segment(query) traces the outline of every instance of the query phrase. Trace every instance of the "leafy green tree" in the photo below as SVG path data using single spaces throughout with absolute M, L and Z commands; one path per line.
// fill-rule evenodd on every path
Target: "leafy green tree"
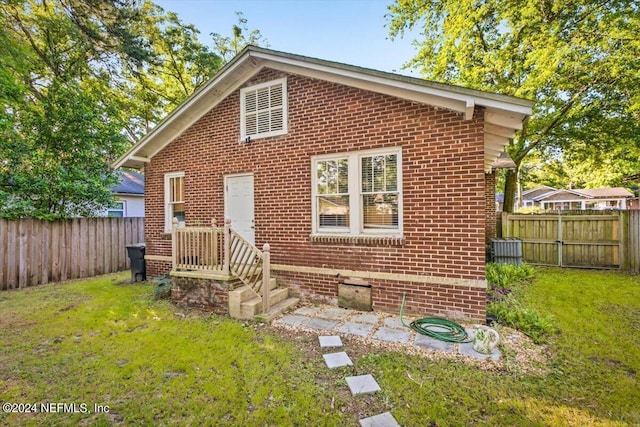
M 108 164 L 130 144 L 121 133 L 122 123 L 112 118 L 116 116 L 111 107 L 77 85 L 57 85 L 50 86 L 38 104 L 23 112 L 19 131 L 0 145 L 0 158 L 5 159 L 5 167 L 0 170 L 0 217 L 31 217 L 49 219 L 79 216 L 92 216 L 97 211 L 111 203 L 112 195 L 108 187 L 116 183 L 116 178 Z
M 200 42 L 198 38 L 199 31 L 193 26 L 182 23 L 175 13 L 165 11 L 151 2 L 145 2 L 142 6 L 143 15 L 141 20 L 135 23 L 135 28 L 150 44 L 155 60 L 131 69 L 126 73 L 126 84 L 119 87 L 121 108 L 123 115 L 137 118 L 130 121 L 127 131 L 131 138 L 135 140 L 146 133 L 167 114 L 174 109 L 221 68 L 224 63 L 222 58 Z
M 260 31 L 256 29 L 250 30 L 247 25 L 248 21 L 242 12 L 236 12 L 238 22 L 232 26 L 232 34 L 229 38 L 217 33 L 211 33 L 214 45 L 214 51 L 225 59 L 225 63 L 229 61 L 248 45 L 269 47 L 268 41 L 264 39 Z
M 629 0 L 576 0 L 568 2 L 528 0 L 509 1 L 489 0 L 397 0 L 389 7 L 390 33 L 392 37 L 402 36 L 409 29 L 421 29 L 424 39 L 415 42 L 419 52 L 407 65 L 421 69 L 426 78 L 535 100 L 534 114 L 507 149 L 517 166 L 517 170 L 507 172 L 505 183 L 505 211 L 512 208 L 520 169 L 529 154 L 536 151 L 541 157 L 558 151 L 568 158 L 592 158 L 593 153 L 601 153 L 623 147 L 630 149 L 640 147 L 640 37 L 639 3 Z

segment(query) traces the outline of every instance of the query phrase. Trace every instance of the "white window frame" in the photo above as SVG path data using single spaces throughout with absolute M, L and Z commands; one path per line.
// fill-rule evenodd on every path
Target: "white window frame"
M 183 178 L 183 183 L 185 174 L 184 172 L 172 172 L 164 175 L 164 199 L 165 221 L 165 232 L 171 232 L 172 226 L 172 210 L 170 206 L 171 202 L 170 201 L 170 183 L 172 178 Z M 184 222 L 180 222 L 178 226 L 185 226 Z M 185 201 L 183 199 L 183 204 Z M 186 193 L 186 187 L 185 190 Z M 184 199 L 184 193 L 183 196 Z
M 402 151 L 400 146 L 390 148 L 331 154 L 311 157 L 312 212 L 312 236 L 332 235 L 403 237 L 403 197 L 402 174 Z M 363 204 L 361 186 L 361 158 L 366 157 L 378 155 L 397 155 L 398 214 L 398 229 L 365 229 L 362 216 Z M 349 225 L 349 229 L 329 228 L 321 228 L 318 223 L 317 214 L 317 195 L 317 162 L 329 160 L 338 160 L 346 158 L 348 162 Z
M 282 78 L 240 89 L 240 118 L 241 142 L 246 142 L 247 137 L 250 137 L 252 140 L 286 134 L 288 133 L 288 107 L 287 84 L 287 78 Z M 283 129 L 272 131 L 253 134 L 246 134 L 246 93 L 259 90 L 267 87 L 281 85 L 282 87 L 282 113 Z M 271 104 L 268 111 L 272 110 Z
M 125 200 L 120 199 L 116 200 L 114 204 L 122 204 L 122 208 L 118 208 L 112 207 L 108 208 L 107 213 L 107 217 L 111 217 L 110 213 L 115 212 L 120 212 L 122 213 L 122 217 L 126 217 L 126 200 Z

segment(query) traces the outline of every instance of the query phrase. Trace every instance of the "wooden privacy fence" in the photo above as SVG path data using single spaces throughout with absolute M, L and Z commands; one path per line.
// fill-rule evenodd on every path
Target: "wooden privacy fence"
M 503 213 L 501 220 L 502 237 L 519 238 L 522 242 L 523 261 L 533 264 L 588 268 L 612 268 L 640 272 L 640 211 L 569 211 L 534 214 L 511 214 Z
M 52 222 L 29 219 L 11 221 L 0 219 L 0 290 L 13 289 L 76 278 L 89 277 L 124 270 L 130 267 L 125 245 L 144 241 L 144 218 L 79 218 Z

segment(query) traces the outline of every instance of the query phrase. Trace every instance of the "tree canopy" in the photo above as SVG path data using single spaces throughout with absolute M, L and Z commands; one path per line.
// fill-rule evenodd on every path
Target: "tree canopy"
M 406 65 L 417 68 L 429 79 L 536 100 L 533 115 L 507 149 L 519 169 L 507 174 L 505 188 L 505 210 L 513 206 L 517 175 L 525 163 L 525 159 L 533 153 L 542 164 L 538 169 L 564 167 L 566 173 L 571 173 L 571 167 L 590 163 L 590 175 L 599 174 L 600 180 L 584 180 L 586 185 L 620 182 L 626 173 L 640 169 L 640 37 L 639 3 L 629 0 L 573 0 L 568 2 L 529 0 L 506 1 L 498 0 L 397 0 L 389 8 L 389 29 L 392 37 L 403 36 L 408 29 L 421 28 L 423 39 L 414 41 L 419 53 Z
M 0 152 L 0 217 L 60 218 L 91 215 L 113 202 L 109 187 L 115 183 L 115 175 L 108 165 L 222 67 L 230 49 L 262 41 L 259 30 L 248 31 L 245 18 L 240 14 L 238 23 L 233 27 L 234 39 L 213 35 L 211 48 L 200 42 L 197 28 L 182 22 L 175 13 L 165 11 L 150 1 L 124 0 L 0 0 Z

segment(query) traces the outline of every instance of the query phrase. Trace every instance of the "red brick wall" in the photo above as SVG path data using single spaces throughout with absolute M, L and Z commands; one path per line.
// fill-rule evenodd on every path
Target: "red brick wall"
M 248 144 L 240 144 L 239 90 L 228 97 L 154 157 L 145 170 L 146 194 L 145 230 L 148 255 L 170 255 L 170 241 L 164 233 L 164 173 L 185 171 L 186 224 L 195 221 L 209 222 L 213 216 L 222 224 L 224 211 L 223 178 L 226 174 L 253 172 L 255 185 L 255 224 L 256 244 L 271 243 L 272 263 L 314 267 L 401 273 L 461 279 L 484 280 L 486 186 L 485 188 L 482 109 L 477 109 L 474 120 L 466 122 L 461 114 L 337 84 L 264 69 L 246 86 L 286 76 L 289 105 L 289 134 L 281 136 L 255 140 Z M 311 243 L 311 156 L 396 146 L 402 146 L 404 216 L 404 242 L 400 245 L 332 243 Z M 441 313 L 447 307 L 460 310 L 476 318 L 484 317 L 484 295 L 478 303 L 475 287 L 449 291 L 453 287 L 412 284 L 407 284 L 416 295 L 415 309 L 429 309 L 428 304 Z M 315 279 L 301 279 L 301 289 L 328 296 L 335 295 L 334 285 L 321 286 L 322 275 Z M 397 309 L 399 292 L 374 292 L 374 306 Z M 168 263 L 148 262 L 149 275 L 159 274 L 170 267 Z M 372 283 L 389 289 L 397 285 Z

